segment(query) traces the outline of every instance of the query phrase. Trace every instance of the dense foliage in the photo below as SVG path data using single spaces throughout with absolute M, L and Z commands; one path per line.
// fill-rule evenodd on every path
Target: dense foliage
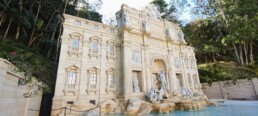
M 238 65 L 253 65 L 257 56 L 258 30 L 258 6 L 257 8 L 258 0 L 246 0 L 242 1 L 230 0 L 216 0 L 212 1 L 206 0 L 201 1 L 196 1 L 197 6 L 195 12 L 201 14 L 204 18 L 194 21 L 190 23 L 184 27 L 184 31 L 186 38 L 190 45 L 194 46 L 196 48 L 197 56 L 199 63 L 204 63 L 218 61 L 216 60 L 234 61 L 238 63 Z
M 186 39 L 189 44 L 195 48 L 197 60 L 199 64 L 206 63 L 204 66 L 199 66 L 200 78 L 202 82 L 209 82 L 226 80 L 231 79 L 235 80 L 241 78 L 245 78 L 249 79 L 254 77 L 258 77 L 257 63 L 258 55 L 257 49 L 258 41 L 258 0 L 215 0 L 211 1 L 209 0 L 205 0 L 199 1 L 193 0 L 196 6 L 195 10 L 193 10 L 196 16 L 202 16 L 202 18 L 195 20 L 183 27 Z M 219 61 L 224 61 L 228 62 L 232 61 L 237 63 L 233 65 L 228 63 L 220 64 Z M 211 63 L 213 64 L 206 64 Z
M 35 77 L 39 80 L 44 82 L 48 85 L 44 88 L 49 88 L 53 91 L 54 87 L 56 72 L 58 61 L 60 45 L 61 37 L 63 28 L 62 24 L 64 20 L 63 15 L 65 13 L 85 18 L 92 20 L 101 22 L 102 16 L 96 12 L 97 7 L 101 5 L 101 3 L 91 5 L 83 0 L 17 0 L 1 0 L 0 5 L 0 57 L 4 58 L 8 60 L 17 66 L 19 70 L 24 72 L 28 81 L 31 77 Z

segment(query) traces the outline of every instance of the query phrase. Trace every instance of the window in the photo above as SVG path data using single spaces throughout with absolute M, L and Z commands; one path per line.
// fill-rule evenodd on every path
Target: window
M 94 28 L 95 29 L 99 29 L 98 25 L 94 25 L 93 29 Z
M 108 77 L 108 84 L 110 85 L 114 85 L 114 74 L 109 74 Z
M 81 21 L 75 20 L 74 24 L 75 23 L 77 25 L 81 25 Z
M 92 49 L 93 53 L 98 53 L 98 42 L 97 41 L 93 41 L 92 44 Z
M 112 45 L 108 45 L 108 52 L 113 53 L 114 53 L 114 45 L 110 44 Z
M 97 73 L 95 72 L 91 74 L 90 84 L 92 85 L 96 85 L 97 81 Z
M 90 93 L 88 94 L 92 94 L 89 92 L 96 92 L 99 87 L 98 85 L 100 84 L 98 80 L 99 76 L 99 69 L 98 68 L 94 66 L 95 67 L 93 67 L 89 69 L 88 70 L 88 79 L 87 77 L 88 82 L 87 86 L 88 86 L 86 91 Z
M 110 33 L 114 33 L 114 29 L 110 29 L 109 31 Z
M 72 49 L 74 50 L 78 50 L 79 46 L 79 40 L 78 39 L 74 39 L 73 42 Z
M 68 84 L 72 84 L 71 85 L 75 84 L 76 78 L 76 72 L 73 72 L 69 71 L 68 74 Z
M 114 68 L 111 68 L 106 71 L 107 73 L 107 79 L 106 84 L 107 84 L 106 88 L 106 92 L 115 92 L 116 91 L 115 78 L 116 78 L 115 75 L 116 73 Z

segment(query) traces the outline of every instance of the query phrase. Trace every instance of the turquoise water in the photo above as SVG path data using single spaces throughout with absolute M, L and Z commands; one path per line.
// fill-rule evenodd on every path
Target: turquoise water
M 258 116 L 258 101 L 226 101 L 223 103 L 219 103 L 218 106 L 214 107 L 208 107 L 204 110 L 198 111 L 178 111 L 172 112 L 169 114 L 152 114 L 147 116 Z
M 218 106 L 214 107 L 208 107 L 203 110 L 199 111 L 175 111 L 168 114 L 154 114 L 144 115 L 147 116 L 258 116 L 258 101 L 226 101 L 223 103 L 218 103 Z M 111 115 L 114 116 L 123 116 L 121 115 Z

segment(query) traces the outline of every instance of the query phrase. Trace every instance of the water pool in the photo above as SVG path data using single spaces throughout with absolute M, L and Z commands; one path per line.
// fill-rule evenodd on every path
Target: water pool
M 258 116 L 258 101 L 236 101 L 226 100 L 228 101 L 220 102 L 219 101 L 218 106 L 214 107 L 208 107 L 203 110 L 197 111 L 175 111 L 168 114 L 154 114 L 144 115 L 147 116 Z M 125 116 L 120 114 L 116 115 L 111 115 L 114 116 Z
M 176 111 L 172 112 L 169 114 L 152 114 L 147 116 L 151 116 L 188 116 L 258 116 L 258 101 L 233 101 L 229 100 L 222 103 L 218 103 L 218 106 L 214 107 L 208 107 L 204 110 L 198 111 Z

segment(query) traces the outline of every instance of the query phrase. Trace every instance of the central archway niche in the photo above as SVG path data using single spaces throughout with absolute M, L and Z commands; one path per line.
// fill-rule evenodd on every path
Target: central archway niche
M 166 73 L 167 71 L 166 70 L 166 66 L 165 62 L 161 59 L 155 59 L 153 63 L 152 68 L 151 75 L 152 73 L 151 78 L 152 76 L 151 80 L 151 84 L 152 86 L 158 81 L 159 75 L 160 72 L 163 71 Z

